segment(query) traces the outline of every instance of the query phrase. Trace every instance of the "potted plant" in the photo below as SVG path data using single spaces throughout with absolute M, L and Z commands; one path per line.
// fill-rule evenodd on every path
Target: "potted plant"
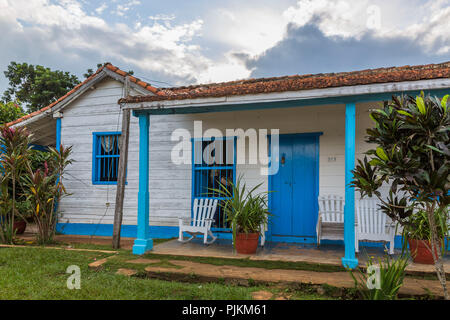
M 22 234 L 26 231 L 27 221 L 30 217 L 31 207 L 31 203 L 27 200 L 23 201 L 17 202 L 16 207 L 17 212 L 16 213 L 13 227 L 16 235 Z
M 227 184 L 219 183 L 219 189 L 212 189 L 226 199 L 219 204 L 223 209 L 227 220 L 230 224 L 232 228 L 233 238 L 233 242 L 237 252 L 243 254 L 255 254 L 257 248 L 262 226 L 267 225 L 267 219 L 270 214 L 267 208 L 267 196 L 268 192 L 263 192 L 255 193 L 262 183 L 247 191 L 246 183 L 241 184 L 242 176 L 240 176 L 235 184 L 229 181 Z
M 403 230 L 404 239 L 407 239 L 409 246 L 411 255 L 415 263 L 430 264 L 434 264 L 433 255 L 432 256 L 430 237 L 430 227 L 426 211 L 420 210 L 408 217 L 408 221 Z M 443 239 L 447 231 L 448 227 L 444 216 L 442 210 L 438 210 L 435 214 L 436 220 L 436 224 L 440 238 Z M 436 248 L 436 255 L 440 248 Z M 446 247 L 441 244 L 441 248 Z

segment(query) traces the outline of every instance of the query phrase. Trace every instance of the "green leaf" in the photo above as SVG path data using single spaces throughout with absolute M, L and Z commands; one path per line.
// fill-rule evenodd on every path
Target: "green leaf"
M 444 113 L 448 112 L 447 111 L 447 101 L 449 97 L 448 93 L 447 95 L 444 96 L 441 101 L 441 105 L 444 110 Z
M 379 159 L 373 158 L 375 159 L 371 159 L 369 163 L 371 166 L 381 165 L 382 163 Z
M 417 98 L 416 96 L 416 103 L 420 113 L 423 115 L 426 113 L 426 109 L 424 101 L 422 97 L 418 96 Z
M 440 150 L 435 147 L 430 145 L 426 145 L 427 147 L 433 150 L 442 154 L 446 154 L 444 152 Z
M 413 115 L 403 110 L 397 110 L 398 113 L 409 117 L 413 117 Z
M 385 161 L 388 161 L 389 159 L 384 150 L 380 147 L 379 146 L 376 150 L 376 155 L 377 153 L 378 157 Z

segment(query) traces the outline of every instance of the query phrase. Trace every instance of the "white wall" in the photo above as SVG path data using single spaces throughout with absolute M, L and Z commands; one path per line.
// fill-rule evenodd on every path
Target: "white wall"
M 344 194 L 344 181 L 345 105 L 322 106 L 199 114 L 150 116 L 150 224 L 155 225 L 177 225 L 179 216 L 189 217 L 191 193 L 191 164 L 176 165 L 171 162 L 171 151 L 177 142 L 170 139 L 174 129 L 184 128 L 193 133 L 193 120 L 203 120 L 203 129 L 216 128 L 221 130 L 238 128 L 273 129 L 280 129 L 280 133 L 324 132 L 320 139 L 320 174 L 319 181 L 321 194 Z M 113 223 L 116 185 L 92 185 L 92 132 L 111 131 L 120 131 L 121 120 L 117 101 L 123 94 L 123 87 L 121 83 L 113 80 L 105 80 L 96 87 L 76 100 L 63 110 L 62 129 L 62 144 L 73 146 L 73 157 L 75 161 L 68 169 L 64 178 L 67 189 L 72 194 L 61 201 L 60 207 L 63 213 L 61 222 L 80 223 Z M 138 180 L 138 156 L 139 134 L 137 118 L 131 116 L 129 158 L 123 224 L 136 224 Z M 371 121 L 368 115 L 368 109 L 378 104 L 357 104 L 356 109 L 357 125 L 356 146 L 357 158 L 369 147 L 363 142 L 365 131 Z M 250 186 L 262 182 L 267 189 L 267 176 L 260 176 L 259 165 L 238 165 L 237 175 L 242 173 Z M 328 160 L 335 157 L 336 161 Z
M 76 161 L 67 168 L 67 172 L 64 176 L 64 183 L 70 195 L 61 200 L 60 209 L 62 213 L 61 222 L 80 223 L 112 223 L 113 221 L 116 185 L 92 185 L 92 154 L 93 132 L 114 131 L 121 131 L 121 116 L 117 102 L 119 98 L 123 97 L 123 86 L 121 82 L 110 79 L 106 79 L 96 85 L 95 89 L 86 92 L 63 110 L 61 138 L 64 145 L 73 147 L 72 158 Z M 138 129 L 136 118 L 132 117 L 130 128 L 131 133 L 130 156 L 131 167 L 128 171 L 128 182 L 124 207 L 126 211 L 124 218 L 124 224 L 136 224 L 136 203 L 138 174 L 134 167 L 138 165 L 136 160 L 138 149 L 137 139 Z

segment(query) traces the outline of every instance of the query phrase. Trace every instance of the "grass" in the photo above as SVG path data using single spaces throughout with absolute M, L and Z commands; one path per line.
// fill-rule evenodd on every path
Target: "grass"
M 253 285 L 246 287 L 228 284 L 212 283 L 190 283 L 150 279 L 143 277 L 130 277 L 114 274 L 119 267 L 128 267 L 122 262 L 136 257 L 127 251 L 121 249 L 118 255 L 111 258 L 104 268 L 99 271 L 89 270 L 88 263 L 111 255 L 106 253 L 48 249 L 36 247 L 16 247 L 14 248 L 0 248 L 0 299 L 223 299 L 227 300 L 240 299 L 251 299 L 252 292 L 262 290 L 270 291 L 276 295 L 285 294 L 287 289 L 292 299 L 324 299 L 329 297 L 319 295 L 311 291 L 304 292 L 290 289 L 257 285 Z M 66 285 L 67 280 L 70 275 L 65 273 L 69 265 L 78 265 L 81 270 L 81 290 L 69 290 Z M 139 270 L 142 266 L 133 264 L 133 269 Z
M 10 248 L 0 248 L 0 299 L 192 299 L 224 299 L 228 300 L 239 299 L 252 299 L 252 292 L 261 290 L 273 292 L 275 298 L 280 296 L 298 300 L 341 299 L 354 299 L 355 295 L 349 290 L 343 290 L 327 285 L 317 286 L 306 284 L 291 285 L 258 283 L 250 279 L 246 284 L 214 280 L 201 280 L 194 277 L 187 279 L 175 278 L 171 276 L 164 277 L 149 278 L 144 269 L 149 265 L 169 268 L 181 268 L 173 264 L 169 260 L 182 260 L 215 265 L 225 265 L 243 267 L 253 267 L 269 269 L 280 269 L 303 270 L 319 272 L 330 272 L 343 271 L 343 267 L 297 262 L 273 261 L 261 261 L 245 259 L 175 256 L 147 253 L 140 258 L 158 260 L 151 264 L 138 264 L 126 262 L 138 258 L 128 250 L 118 249 L 115 254 L 87 251 L 57 250 L 50 247 L 113 251 L 109 245 L 63 243 L 59 242 L 47 247 L 30 246 Z M 81 290 L 67 290 L 66 281 L 70 275 L 65 272 L 69 265 L 78 265 L 81 269 Z M 111 256 L 101 269 L 96 271 L 88 268 L 88 264 L 96 260 Z M 129 268 L 138 271 L 137 275 L 130 277 L 115 274 L 119 268 Z M 408 275 L 413 278 L 432 278 L 433 274 L 425 277 Z M 160 243 L 168 240 L 155 240 L 155 243 Z

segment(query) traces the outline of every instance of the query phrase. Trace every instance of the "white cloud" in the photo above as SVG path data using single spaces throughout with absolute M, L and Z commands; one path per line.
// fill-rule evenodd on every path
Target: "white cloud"
M 43 0 L 17 0 L 2 2 L 4 9 L 0 13 L 0 25 L 9 25 L 0 39 L 0 46 L 7 47 L 8 41 L 20 45 L 20 50 L 26 50 L 30 47 L 39 54 L 59 56 L 57 58 L 74 60 L 81 59 L 87 55 L 95 57 L 101 61 L 113 61 L 120 67 L 121 63 L 135 67 L 151 74 L 155 73 L 180 80 L 179 85 L 202 80 L 214 81 L 221 80 L 232 80 L 237 76 L 244 77 L 249 75 L 242 63 L 236 60 L 231 61 L 228 66 L 225 58 L 223 63 L 218 64 L 204 56 L 201 49 L 198 45 L 193 44 L 193 40 L 199 35 L 203 27 L 203 21 L 199 19 L 187 23 L 174 25 L 161 24 L 156 21 L 152 24 L 136 23 L 131 27 L 123 23 L 111 24 L 99 17 L 92 16 L 86 13 L 79 2 L 72 0 L 66 0 L 56 4 Z M 127 3 L 136 5 L 139 1 L 132 1 Z M 99 60 L 90 62 L 96 64 Z
M 300 0 L 293 6 L 287 8 L 275 5 L 271 7 L 242 5 L 235 7 L 214 8 L 206 12 L 204 16 L 184 23 L 178 23 L 175 15 L 154 14 L 146 20 L 135 19 L 127 24 L 110 23 L 102 17 L 86 13 L 80 1 L 72 0 L 62 0 L 55 3 L 45 0 L 0 0 L 0 27 L 2 31 L 0 46 L 5 49 L 0 52 L 0 64 L 6 65 L 11 60 L 22 59 L 41 63 L 58 59 L 64 63 L 86 61 L 93 65 L 102 61 L 111 61 L 119 66 L 124 65 L 152 75 L 156 74 L 177 85 L 192 82 L 212 82 L 225 81 L 248 77 L 252 71 L 233 53 L 242 53 L 254 57 L 260 56 L 284 39 L 289 24 L 298 27 L 313 23 L 328 37 L 338 36 L 359 39 L 369 31 L 367 21 L 370 15 L 367 8 L 376 4 L 380 9 L 380 28 L 369 30 L 377 37 L 386 38 L 404 35 L 421 42 L 429 50 L 444 55 L 450 53 L 450 0 L 430 0 L 425 3 L 415 0 L 392 0 L 388 2 L 379 0 L 338 1 L 324 0 Z M 103 2 L 95 11 L 100 15 L 108 7 L 118 14 L 127 15 L 140 1 Z
M 237 59 L 230 54 L 226 54 L 224 61 L 217 61 L 212 64 L 203 72 L 197 78 L 198 82 L 202 83 L 219 82 L 224 82 L 232 80 L 248 78 L 252 70 L 248 69 L 242 62 L 241 60 Z
M 120 16 L 124 16 L 128 10 L 129 11 L 133 6 L 141 5 L 140 1 L 136 0 L 132 0 L 123 4 L 119 4 L 116 6 L 116 10 L 112 12 Z
M 98 14 L 102 14 L 104 10 L 108 7 L 106 3 L 103 3 L 102 5 L 95 9 L 95 12 Z
M 208 26 L 205 30 L 204 34 L 206 38 L 232 46 L 233 50 L 248 53 L 253 55 L 258 54 L 271 47 L 277 42 L 282 39 L 288 21 L 278 11 L 265 7 L 239 7 L 238 9 L 220 8 L 210 11 L 205 19 Z
M 152 20 L 173 20 L 175 19 L 175 15 L 171 14 L 171 15 L 162 14 L 159 14 L 155 15 L 149 16 L 149 19 Z
M 450 0 L 429 0 L 425 2 L 418 0 L 393 0 L 389 1 L 375 0 L 341 0 L 337 1 L 327 0 L 299 0 L 296 5 L 289 8 L 283 14 L 288 21 L 300 27 L 309 23 L 315 23 L 325 35 L 330 37 L 334 36 L 351 37 L 358 39 L 368 31 L 372 31 L 377 37 L 390 38 L 401 36 L 406 36 L 412 39 L 419 39 L 431 50 L 437 41 L 450 41 Z M 368 28 L 372 19 L 379 20 L 379 28 Z M 444 47 L 439 49 L 443 52 L 447 51 Z
M 258 6 L 246 7 L 242 5 L 238 7 L 230 8 L 224 7 L 211 10 L 205 19 L 206 23 L 204 35 L 211 41 L 217 41 L 232 47 L 232 51 L 243 52 L 254 56 L 258 56 L 281 41 L 285 35 L 287 26 L 291 24 L 296 27 L 301 27 L 307 24 L 315 24 L 328 37 L 336 36 L 360 39 L 366 32 L 371 32 L 380 37 L 396 37 L 400 35 L 406 35 L 413 38 L 423 34 L 426 43 L 430 48 L 439 39 L 448 39 L 450 35 L 450 20 L 448 16 L 450 9 L 450 0 L 429 0 L 425 3 L 421 0 L 298 0 L 296 4 L 287 8 L 281 9 L 275 6 L 271 7 Z M 428 30 L 426 36 L 421 30 Z

